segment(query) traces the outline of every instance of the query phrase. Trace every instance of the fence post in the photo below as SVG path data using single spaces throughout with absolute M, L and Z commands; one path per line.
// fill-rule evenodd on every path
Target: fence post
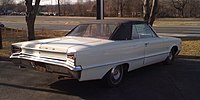
M 2 27 L 0 25 L 0 49 L 3 49 L 2 36 Z

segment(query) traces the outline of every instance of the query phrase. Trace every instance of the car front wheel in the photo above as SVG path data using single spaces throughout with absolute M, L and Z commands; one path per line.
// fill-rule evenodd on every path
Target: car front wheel
M 164 62 L 165 65 L 168 65 L 173 64 L 175 56 L 175 51 L 172 49 L 169 54 L 165 61 Z
M 115 87 L 119 86 L 122 82 L 124 75 L 124 70 L 122 65 L 118 65 L 120 66 L 117 66 L 113 68 L 108 72 L 104 78 L 105 83 L 110 87 Z

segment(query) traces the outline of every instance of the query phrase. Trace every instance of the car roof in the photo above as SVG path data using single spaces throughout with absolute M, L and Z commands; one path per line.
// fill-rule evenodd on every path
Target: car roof
M 135 20 L 121 20 L 111 19 L 113 20 L 109 19 L 110 20 L 107 19 L 105 20 L 93 20 L 86 22 L 80 23 L 83 24 L 124 24 L 128 23 L 137 24 L 142 24 L 147 23 L 145 21 Z

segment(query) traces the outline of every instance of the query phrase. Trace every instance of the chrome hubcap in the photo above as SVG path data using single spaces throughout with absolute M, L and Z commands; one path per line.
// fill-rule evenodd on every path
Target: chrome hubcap
M 114 79 L 117 80 L 119 79 L 121 75 L 120 68 L 116 67 L 112 69 L 111 73 Z

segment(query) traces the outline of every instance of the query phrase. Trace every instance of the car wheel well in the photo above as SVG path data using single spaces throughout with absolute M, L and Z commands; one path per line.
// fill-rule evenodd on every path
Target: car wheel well
M 115 66 L 110 69 L 102 79 L 102 80 L 106 86 L 107 85 L 109 87 L 116 87 L 120 85 L 122 83 L 124 75 L 128 72 L 129 64 L 127 63 L 123 63 L 125 64 L 120 64 Z
M 128 72 L 129 66 L 129 64 L 128 63 L 124 63 L 124 64 L 119 65 L 124 67 L 124 71 L 125 73 Z
M 178 47 L 177 46 L 173 46 L 171 50 L 172 51 L 174 55 L 178 52 Z
M 123 63 L 125 64 L 120 64 L 116 66 L 123 66 L 124 72 L 127 73 L 129 68 L 129 64 L 127 63 Z M 112 68 L 107 72 L 108 73 Z M 106 76 L 105 74 L 104 77 Z

